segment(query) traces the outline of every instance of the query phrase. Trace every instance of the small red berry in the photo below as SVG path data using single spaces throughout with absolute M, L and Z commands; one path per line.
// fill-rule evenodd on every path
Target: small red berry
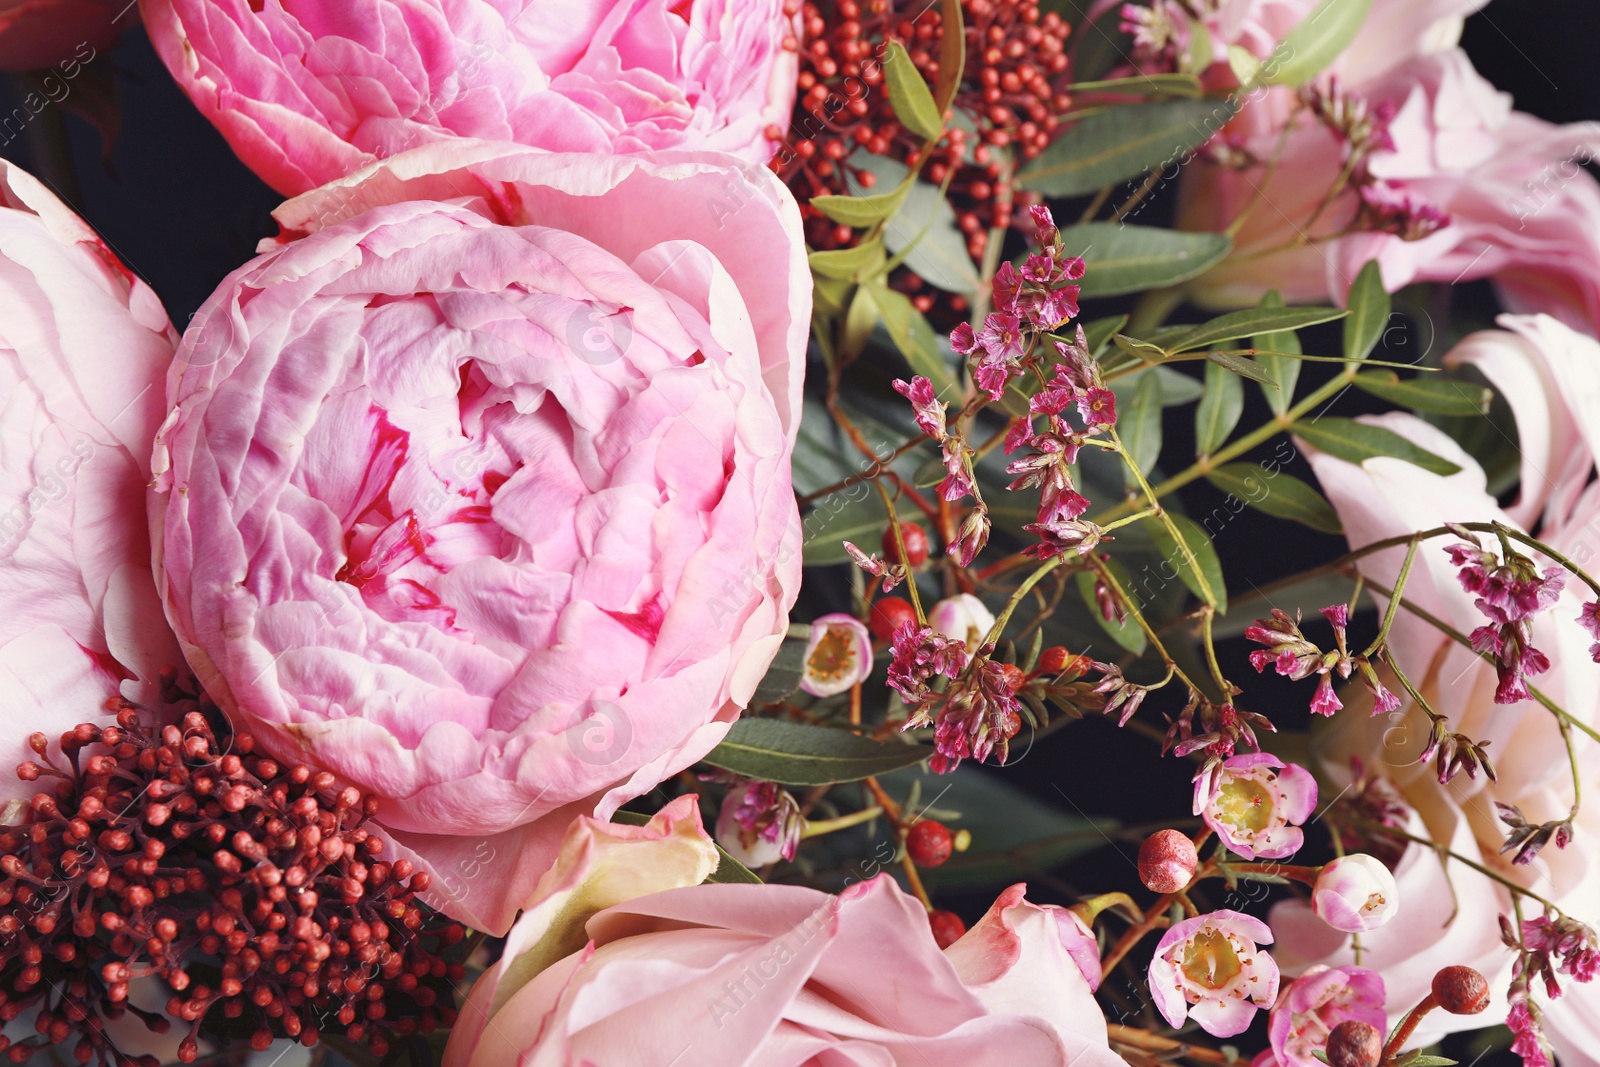
M 907 622 L 915 624 L 916 620 L 915 608 L 906 600 L 899 597 L 888 596 L 878 599 L 872 606 L 869 618 L 869 630 L 876 639 L 887 642 L 892 639 L 894 631 Z
M 1052 646 L 1043 650 L 1039 658 L 1035 673 L 1042 676 L 1054 676 L 1062 673 L 1073 660 L 1073 656 L 1064 646 Z
M 1017 692 L 1026 684 L 1028 676 L 1018 667 L 1012 664 L 998 664 L 998 670 L 1000 675 L 1007 687 L 1013 692 Z
M 1329 1036 L 1326 1049 L 1328 1063 L 1333 1067 L 1376 1067 L 1382 1058 L 1383 1036 L 1371 1023 L 1353 1019 L 1343 1021 L 1333 1028 Z
M 904 541 L 910 566 L 917 567 L 926 562 L 930 553 L 930 544 L 926 533 L 920 526 L 910 523 L 900 523 L 901 535 Z M 884 555 L 891 562 L 900 563 L 899 546 L 896 540 L 893 527 L 886 529 L 882 539 Z
M 943 824 L 932 820 L 923 820 L 914 824 L 908 832 L 906 842 L 908 855 L 916 865 L 924 867 L 938 867 L 950 858 L 953 848 L 952 835 Z
M 945 910 L 935 910 L 928 915 L 935 942 L 941 950 L 947 948 L 966 932 L 966 926 L 962 919 L 953 912 Z
M 1459 1015 L 1478 1014 L 1487 1008 L 1490 998 L 1490 991 L 1485 977 L 1473 968 L 1455 964 L 1439 970 L 1434 977 L 1432 984 L 1433 997 L 1445 1011 Z
M 1179 892 L 1187 887 L 1198 867 L 1198 854 L 1192 841 L 1185 835 L 1175 830 L 1167 829 L 1151 834 L 1141 845 L 1138 858 L 1138 870 L 1142 882 L 1152 891 L 1165 894 Z

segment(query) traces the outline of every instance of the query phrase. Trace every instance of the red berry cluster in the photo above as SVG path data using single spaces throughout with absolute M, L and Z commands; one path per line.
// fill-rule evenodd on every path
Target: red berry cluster
M 937 80 L 942 21 L 938 5 L 921 0 L 896 6 L 889 0 L 812 0 L 801 8 L 804 33 L 796 110 L 790 131 L 770 127 L 768 136 L 785 142 L 771 164 L 800 200 L 809 245 L 822 249 L 845 247 L 855 239 L 850 227 L 837 225 L 807 204 L 813 195 L 846 193 L 845 171 L 852 171 L 860 187 L 871 188 L 875 175 L 851 165 L 848 158 L 858 150 L 914 163 L 923 141 L 896 121 L 883 85 L 882 44 L 887 39 L 899 40 L 931 85 Z M 955 103 L 977 132 L 953 127 L 934 150 L 924 175 L 940 183 L 954 166 L 949 193 L 973 259 L 982 258 L 990 229 L 1010 226 L 1015 193 L 999 154 L 1012 146 L 1026 160 L 1046 147 L 1070 102 L 1063 90 L 1068 61 L 1064 45 L 1071 27 L 1053 12 L 1042 14 L 1034 0 L 963 0 L 967 61 Z
M 452 984 L 464 971 L 438 954 L 465 934 L 414 899 L 429 881 L 407 861 L 380 862 L 383 843 L 365 827 L 377 801 L 303 765 L 286 765 L 256 751 L 251 736 L 214 728 L 215 707 L 185 712 L 178 723 L 154 727 L 141 709 L 117 701 L 115 726 L 82 724 L 59 739 L 64 767 L 52 762 L 45 734 L 28 739 L 40 759 L 17 768 L 23 781 L 53 780 L 51 788 L 34 794 L 22 825 L 0 833 L 0 1023 L 36 1009 L 36 1039 L 0 1045 L 14 1063 L 74 1036 L 77 1062 L 132 1063 L 113 1044 L 104 1025 L 131 1010 L 155 1032 L 167 1032 L 171 1022 L 128 1004 L 129 982 L 138 976 L 158 976 L 172 991 L 166 1015 L 190 1025 L 179 1058 L 194 1060 L 202 1033 L 263 1048 L 279 1035 L 315 1045 L 320 1029 L 342 1033 L 382 1056 L 395 1038 L 453 1024 Z

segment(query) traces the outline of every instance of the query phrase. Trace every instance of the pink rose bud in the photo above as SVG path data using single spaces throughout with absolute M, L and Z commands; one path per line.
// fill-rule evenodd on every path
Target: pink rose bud
M 1398 890 L 1392 874 L 1380 861 L 1370 855 L 1357 853 L 1336 859 L 1323 868 L 1313 887 L 1312 903 L 1315 913 L 1334 929 L 1349 933 L 1365 932 L 1382 926 L 1392 918 L 1399 906 Z
M 1149 890 L 1164 894 L 1175 893 L 1187 888 L 1197 869 L 1199 860 L 1194 844 L 1189 837 L 1176 830 L 1166 829 L 1149 835 L 1141 845 L 1138 858 L 1138 869 L 1141 881 Z
M 800 686 L 806 692 L 819 697 L 828 697 L 844 692 L 870 675 L 874 662 L 871 636 L 866 626 L 851 615 L 839 613 L 820 617 L 812 624 Z
M 994 616 L 977 596 L 969 594 L 960 594 L 938 602 L 928 614 L 928 624 L 937 633 L 946 637 L 964 642 L 969 655 L 975 651 L 996 621 Z

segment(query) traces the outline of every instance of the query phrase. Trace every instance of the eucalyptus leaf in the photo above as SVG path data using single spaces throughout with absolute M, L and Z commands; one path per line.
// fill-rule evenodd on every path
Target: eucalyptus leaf
M 1343 318 L 1349 313 L 1332 307 L 1297 308 L 1255 308 L 1229 313 L 1195 327 L 1164 345 L 1169 352 L 1176 353 L 1215 345 L 1221 342 L 1258 335 L 1294 330 Z
M 1165 359 L 1166 353 L 1162 348 L 1151 343 L 1128 337 L 1119 333 L 1112 336 L 1112 340 L 1118 348 L 1146 362 L 1157 363 Z
M 937 111 L 941 117 L 949 113 L 959 89 L 965 66 L 966 40 L 961 0 L 941 0 L 941 25 L 939 57 L 939 70 L 934 94 Z
M 1116 106 L 1082 118 L 1053 140 L 1049 146 L 1017 174 L 1018 184 L 1050 196 L 1082 195 L 1182 160 L 1185 156 L 1220 130 L 1234 116 L 1237 106 L 1225 100 L 1177 99 Z
M 1094 92 L 1109 92 L 1123 95 L 1197 97 L 1203 95 L 1204 88 L 1197 76 L 1187 73 L 1155 73 L 1095 81 L 1077 81 L 1072 84 L 1072 92 L 1076 96 Z
M 867 286 L 883 316 L 883 323 L 892 341 L 906 359 L 913 372 L 929 378 L 939 396 L 951 396 L 958 388 L 954 373 L 934 332 L 924 316 L 913 306 L 909 297 L 884 285 L 873 283 Z
M 1226 614 L 1226 588 L 1219 558 L 1209 535 L 1191 519 L 1177 512 L 1167 511 L 1168 516 L 1190 550 L 1210 590 L 1208 597 L 1186 555 L 1162 522 L 1154 517 L 1144 519 L 1143 524 L 1159 550 L 1189 590 L 1208 603 L 1220 613 Z
M 1153 468 L 1159 456 L 1162 442 L 1161 410 L 1162 393 L 1160 381 L 1154 374 L 1142 377 L 1129 404 L 1118 415 L 1118 430 L 1129 459 L 1142 474 Z M 1130 486 L 1138 485 L 1131 470 L 1126 477 Z
M 1345 418 L 1325 417 L 1314 422 L 1296 423 L 1292 431 L 1310 444 L 1338 458 L 1355 463 L 1378 457 L 1392 457 L 1404 460 L 1431 472 L 1445 476 L 1460 472 L 1459 466 L 1415 444 L 1406 438 L 1386 428 Z
M 1196 446 L 1198 455 L 1207 456 L 1223 445 L 1239 422 L 1244 410 L 1244 390 L 1241 378 L 1217 363 L 1209 362 L 1206 367 L 1204 392 L 1196 410 Z
M 1274 414 L 1283 415 L 1292 405 L 1302 361 L 1287 357 L 1303 353 L 1297 334 L 1291 330 L 1284 331 L 1255 335 L 1252 346 L 1267 353 L 1278 352 L 1288 355 L 1257 355 L 1257 361 L 1272 379 L 1272 383 L 1261 383 L 1261 390 Z M 1259 306 L 1263 310 L 1280 309 L 1285 306 L 1277 289 L 1264 294 Z
M 846 491 L 823 497 L 803 519 L 802 559 L 806 566 L 821 566 L 848 563 L 851 558 L 843 546 L 845 540 L 871 547 L 877 545 L 888 523 L 882 505 L 876 496 L 863 495 L 852 499 Z
M 1232 240 L 1224 234 L 1182 232 L 1156 227 L 1127 226 L 1112 222 L 1090 222 L 1062 230 L 1063 248 L 1084 258 L 1087 270 L 1079 284 L 1084 298 L 1113 296 L 1173 285 L 1194 278 L 1225 258 L 1232 247 Z
M 1272 377 L 1261 364 L 1250 358 L 1223 352 L 1212 352 L 1205 355 L 1208 362 L 1220 366 L 1233 373 L 1269 386 L 1273 383 Z
M 843 729 L 775 719 L 746 717 L 735 722 L 724 739 L 702 760 L 710 765 L 748 777 L 786 785 L 813 786 L 860 780 L 918 763 L 932 754 L 932 749 L 895 740 L 884 744 Z
M 896 118 L 902 126 L 926 140 L 935 140 L 944 131 L 941 113 L 928 86 L 900 42 L 892 39 L 887 42 L 883 66 L 891 105 Z
M 1365 360 L 1377 346 L 1382 337 L 1391 313 L 1391 298 L 1384 288 L 1378 261 L 1372 260 L 1362 268 L 1351 288 L 1348 301 L 1350 314 L 1344 325 L 1344 356 L 1348 361 Z
M 871 227 L 888 220 L 897 212 L 909 191 L 909 185 L 902 185 L 886 193 L 864 197 L 858 196 L 820 195 L 812 198 L 810 204 L 832 220 L 857 228 Z
M 1264 79 L 1267 83 L 1295 87 L 1308 82 L 1323 70 L 1352 43 L 1373 4 L 1373 0 L 1323 0 L 1306 17 L 1289 32 L 1263 64 Z
M 1488 414 L 1493 396 L 1492 390 L 1455 379 L 1432 377 L 1401 380 L 1394 372 L 1371 371 L 1357 374 L 1353 380 L 1357 388 L 1392 403 L 1425 413 L 1460 416 L 1479 416 Z
M 1257 509 L 1272 516 L 1300 523 L 1318 531 L 1331 534 L 1342 533 L 1341 524 L 1335 511 L 1316 489 L 1307 483 L 1282 471 L 1270 472 L 1255 463 L 1230 463 L 1207 472 L 1206 478 L 1216 487 Z
M 885 264 L 884 245 L 882 239 L 874 239 L 852 247 L 834 250 L 810 251 L 808 258 L 813 272 L 831 278 L 854 280 L 860 278 L 864 273 Z

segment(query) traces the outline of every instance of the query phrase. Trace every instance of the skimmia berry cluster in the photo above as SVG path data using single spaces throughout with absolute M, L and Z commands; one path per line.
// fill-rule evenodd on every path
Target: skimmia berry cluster
M 464 972 L 441 953 L 462 939 L 463 927 L 443 920 L 415 899 L 430 880 L 407 861 L 382 862 L 383 841 L 366 827 L 377 803 L 325 773 L 258 753 L 250 735 L 220 730 L 215 708 L 173 692 L 181 712 L 166 726 L 124 701 L 115 708 L 115 725 L 82 724 L 60 738 L 60 763 L 50 758 L 49 738 L 37 733 L 29 741 L 39 759 L 22 764 L 17 775 L 39 785 L 21 823 L 0 832 L 0 1019 L 35 1011 L 37 1037 L 9 1046 L 13 1063 L 74 1037 L 78 1062 L 124 1063 L 105 1025 L 131 1011 L 156 1032 L 186 1026 L 178 1056 L 194 1060 L 201 1037 L 238 1038 L 259 1049 L 281 1036 L 314 1045 L 322 1031 L 342 1035 L 382 1055 L 397 1038 L 454 1023 L 453 984 Z M 171 992 L 162 1017 L 129 1004 L 130 981 L 157 979 Z

